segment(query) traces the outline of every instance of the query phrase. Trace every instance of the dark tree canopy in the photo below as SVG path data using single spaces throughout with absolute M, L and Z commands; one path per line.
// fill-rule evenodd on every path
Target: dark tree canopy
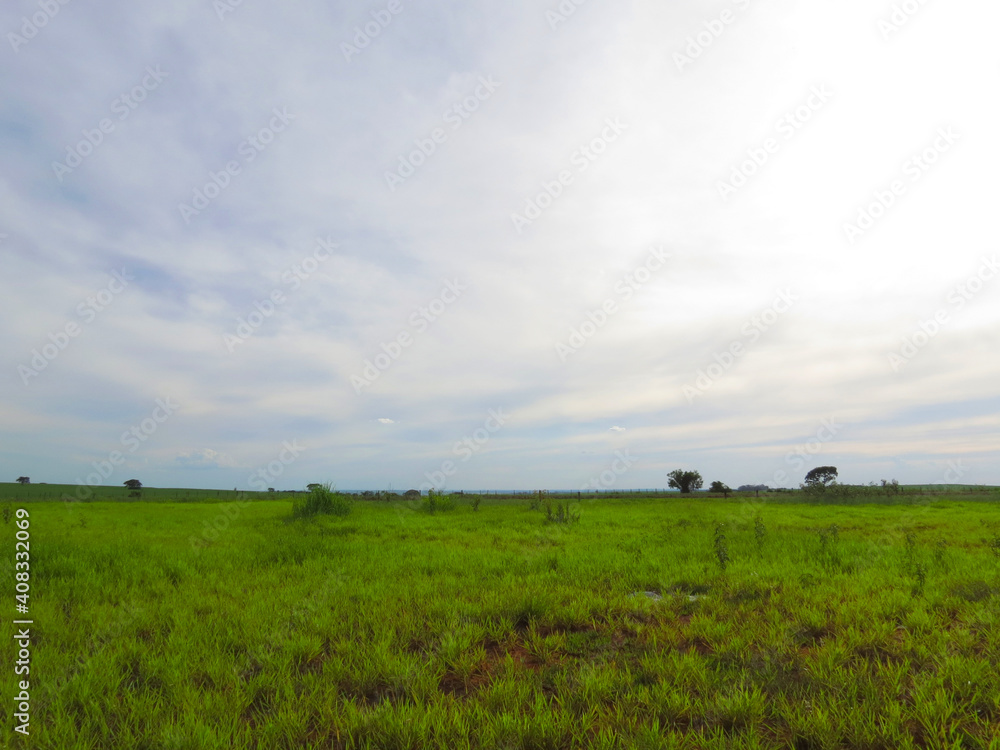
M 30 482 L 30 478 L 26 476 L 22 476 L 17 479 L 18 484 L 19 483 L 24 484 L 29 484 Z
M 135 479 L 130 479 L 123 483 L 128 489 L 132 490 L 136 490 L 142 488 L 142 484 L 139 480 Z
M 721 493 L 728 498 L 728 493 L 732 491 L 730 487 L 724 483 L 717 480 L 712 482 L 709 488 L 711 492 L 716 493 Z
M 821 466 L 813 469 L 808 472 L 805 477 L 805 482 L 807 485 L 814 486 L 820 485 L 825 486 L 834 481 L 838 475 L 838 471 L 836 467 L 832 466 Z
M 689 493 L 693 490 L 700 489 L 703 485 L 703 480 L 699 472 L 695 471 L 686 471 L 678 469 L 668 473 L 669 483 L 669 487 L 680 490 L 681 493 Z

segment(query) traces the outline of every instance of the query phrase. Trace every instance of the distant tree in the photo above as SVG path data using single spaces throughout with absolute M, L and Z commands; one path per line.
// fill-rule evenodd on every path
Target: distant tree
M 30 484 L 30 478 L 26 476 L 22 476 L 17 479 L 18 484 L 19 483 L 24 484 Z
M 832 466 L 821 466 L 813 469 L 808 472 L 805 477 L 805 487 L 813 489 L 824 488 L 836 480 L 838 473 L 837 467 Z
M 710 491 L 714 493 L 722 493 L 728 499 L 728 493 L 732 491 L 727 485 L 720 481 L 716 480 L 711 483 L 710 487 Z
M 135 479 L 130 479 L 123 483 L 128 489 L 133 490 L 137 490 L 142 488 L 142 484 L 139 480 Z
M 307 484 L 307 488 L 306 489 L 310 492 L 312 492 L 318 488 L 325 486 L 319 483 L 309 483 L 311 484 Z
M 268 492 L 272 492 L 271 493 L 275 492 L 275 488 L 271 487 L 272 488 L 268 488 Z
M 685 471 L 678 469 L 668 473 L 669 483 L 669 487 L 680 490 L 681 494 L 686 494 L 694 490 L 700 489 L 703 485 L 703 480 L 700 474 L 696 471 Z
M 882 488 L 886 495 L 890 496 L 899 494 L 902 492 L 899 482 L 895 479 L 888 481 L 882 478 L 881 483 Z

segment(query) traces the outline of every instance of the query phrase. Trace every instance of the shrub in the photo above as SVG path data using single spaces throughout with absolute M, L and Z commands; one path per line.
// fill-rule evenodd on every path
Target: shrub
M 421 501 L 420 511 L 432 514 L 436 512 L 446 512 L 455 509 L 455 502 L 450 496 L 442 494 L 432 489 L 428 491 L 428 496 Z
M 727 499 L 728 497 L 728 493 L 733 490 L 724 483 L 717 480 L 712 482 L 709 491 L 713 493 L 724 494 Z
M 555 523 L 566 524 L 577 523 L 580 519 L 579 503 L 571 503 L 568 501 L 557 501 L 554 506 L 551 499 L 547 499 L 545 505 L 546 523 Z
M 334 515 L 342 517 L 349 515 L 352 509 L 352 502 L 351 498 L 335 491 L 331 484 L 315 485 L 305 498 L 293 501 L 293 518 L 312 517 L 318 515 Z
M 991 551 L 996 557 L 1000 557 L 1000 535 L 994 534 L 993 538 L 990 540 L 988 545 Z
M 528 502 L 528 506 L 531 511 L 536 511 L 541 510 L 543 501 L 547 496 L 547 491 L 537 491 L 537 493 L 532 493 L 529 498 Z

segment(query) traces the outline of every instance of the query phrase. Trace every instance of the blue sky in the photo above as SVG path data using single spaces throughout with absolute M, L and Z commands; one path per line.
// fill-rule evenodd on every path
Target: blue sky
M 4 263 L 0 349 L 0 477 L 119 485 L 133 476 L 152 486 L 295 489 L 322 480 L 346 489 L 663 487 L 672 468 L 698 469 L 708 481 L 797 486 L 812 465 L 837 464 L 842 480 L 999 484 L 1000 279 L 995 224 L 1000 117 L 995 91 L 1000 58 L 992 39 L 1000 11 L 995 5 L 849 1 L 819 8 L 790 2 L 454 2 L 296 3 L 294 8 L 249 0 L 54 4 L 17 1 L 0 9 L 0 255 Z

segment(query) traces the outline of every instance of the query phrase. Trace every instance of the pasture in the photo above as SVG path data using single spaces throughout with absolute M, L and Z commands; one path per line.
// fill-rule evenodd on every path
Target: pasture
M 31 520 L 32 732 L 27 742 L 12 732 L 9 710 L 3 739 L 13 747 L 70 748 L 768 748 L 811 749 L 1000 748 L 1000 492 L 904 495 L 881 502 L 825 503 L 799 493 L 723 499 L 704 496 L 585 498 L 558 524 L 527 498 L 455 498 L 454 508 L 430 510 L 424 501 L 355 501 L 350 515 L 293 519 L 291 496 L 144 489 L 140 502 L 115 489 L 86 502 L 59 502 L 64 487 L 2 485 L 5 590 L 14 592 L 12 508 L 27 508 Z M 3 669 L 3 696 L 18 694 L 12 668 Z

